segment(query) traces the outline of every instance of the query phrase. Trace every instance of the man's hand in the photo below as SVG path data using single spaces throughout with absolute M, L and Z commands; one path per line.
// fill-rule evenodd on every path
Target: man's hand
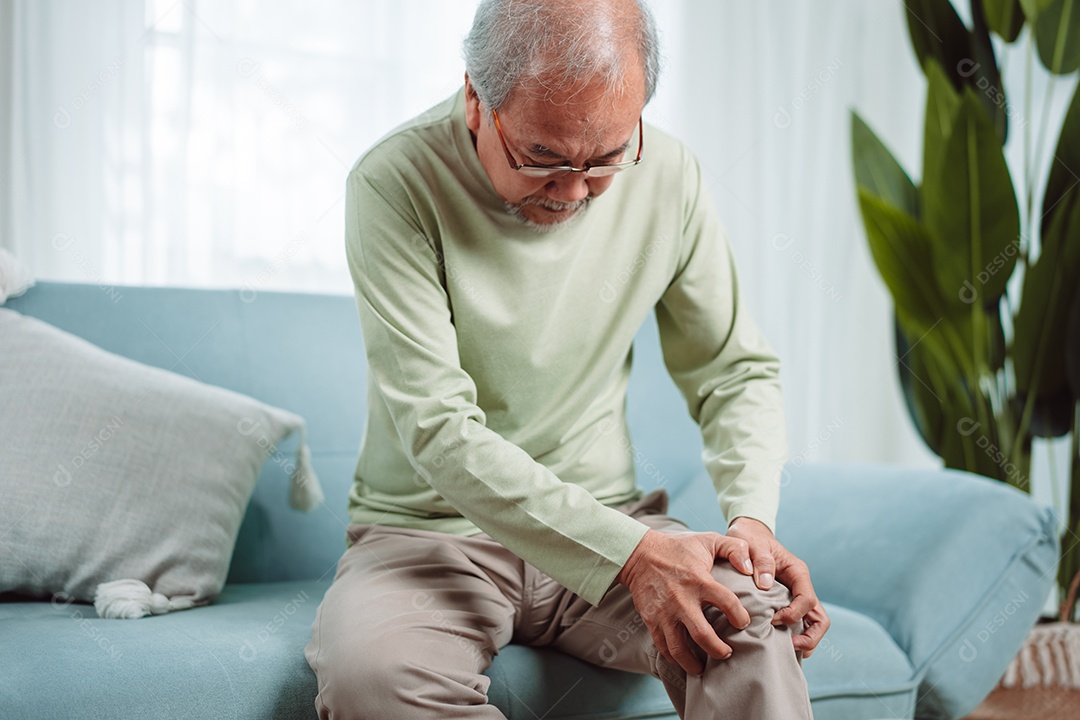
M 702 609 L 710 604 L 723 612 L 733 627 L 744 630 L 750 623 L 749 614 L 732 591 L 716 581 L 711 573 L 717 558 L 726 558 L 734 566 L 749 574 L 751 570 L 749 546 L 745 540 L 716 533 L 697 533 L 691 532 L 667 534 L 649 529 L 616 578 L 629 589 L 635 605 L 661 654 L 679 665 L 690 675 L 700 675 L 705 668 L 693 652 L 694 643 L 712 658 L 718 660 L 727 658 L 733 650 L 719 638 Z
M 806 564 L 789 552 L 777 541 L 768 527 L 759 521 L 745 517 L 739 517 L 732 522 L 727 531 L 727 537 L 744 540 L 748 548 L 752 569 L 732 563 L 736 569 L 754 576 L 757 587 L 767 589 L 772 586 L 774 578 L 784 583 L 792 593 L 792 603 L 775 614 L 772 625 L 791 625 L 802 619 L 805 626 L 804 632 L 792 637 L 794 647 L 802 652 L 805 659 L 811 655 L 830 625 L 830 620 L 815 594 Z

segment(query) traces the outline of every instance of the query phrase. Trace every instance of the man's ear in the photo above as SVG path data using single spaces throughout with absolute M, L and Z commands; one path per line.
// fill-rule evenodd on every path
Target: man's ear
M 478 131 L 482 116 L 481 104 L 478 96 L 472 85 L 467 72 L 466 71 L 465 77 L 466 111 L 466 119 L 467 125 L 471 132 L 475 135 Z

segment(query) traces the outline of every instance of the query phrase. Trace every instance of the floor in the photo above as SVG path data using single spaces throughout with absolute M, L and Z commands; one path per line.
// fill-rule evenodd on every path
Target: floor
M 973 712 L 963 720 L 1080 720 L 1080 690 L 1072 690 L 1041 688 L 1022 689 L 1018 688 L 1003 689 L 998 688 Z

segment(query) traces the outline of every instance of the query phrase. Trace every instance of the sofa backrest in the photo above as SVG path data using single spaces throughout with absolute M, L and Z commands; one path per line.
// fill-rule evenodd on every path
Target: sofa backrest
M 5 307 L 41 319 L 119 355 L 248 395 L 305 417 L 314 466 L 326 495 L 325 505 L 306 515 L 291 509 L 287 504 L 288 478 L 279 463 L 265 464 L 239 532 L 228 582 L 253 582 L 332 577 L 344 546 L 347 502 L 365 417 L 366 360 L 353 296 L 221 289 L 155 288 L 41 281 L 21 297 L 9 299 Z M 674 493 L 701 469 L 700 436 L 662 364 L 654 320 L 648 321 L 637 338 L 628 410 L 633 434 L 633 451 L 641 484 L 648 488 L 663 484 Z M 284 453 L 295 451 L 297 438 L 289 438 L 279 446 Z

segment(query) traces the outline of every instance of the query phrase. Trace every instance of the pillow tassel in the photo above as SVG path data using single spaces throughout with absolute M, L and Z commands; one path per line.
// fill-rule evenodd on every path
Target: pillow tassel
M 9 298 L 19 296 L 36 283 L 27 266 L 22 263 L 12 254 L 4 248 L 0 248 L 0 306 Z
M 94 605 L 99 617 L 106 619 L 136 619 L 151 614 L 160 615 L 171 611 L 188 609 L 194 606 L 192 597 L 183 597 L 169 598 L 159 593 L 153 593 L 145 583 L 136 579 L 123 579 L 98 584 L 95 591 Z
M 290 490 L 290 505 L 294 508 L 305 512 L 309 512 L 324 501 L 325 497 L 318 478 L 314 471 L 306 436 L 306 426 L 301 426 L 301 439 L 296 458 L 296 468 L 291 477 Z

